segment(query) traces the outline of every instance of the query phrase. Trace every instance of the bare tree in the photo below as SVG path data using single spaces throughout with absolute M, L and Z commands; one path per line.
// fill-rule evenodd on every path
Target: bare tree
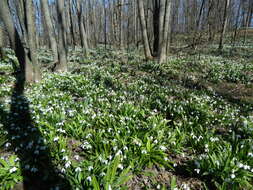
M 41 0 L 42 10 L 44 17 L 46 27 L 45 27 L 49 38 L 50 46 L 53 52 L 54 60 L 55 64 L 58 60 L 58 56 L 57 43 L 55 36 L 55 33 L 53 25 L 50 14 L 49 9 L 48 0 Z
M 64 15 L 65 17 L 64 10 L 64 1 L 60 0 L 57 0 L 57 5 L 58 23 L 58 49 L 58 60 L 59 60 L 55 65 L 55 66 L 54 70 L 58 72 L 66 72 L 67 70 L 67 50 L 66 43 L 65 32 Z
M 226 30 L 228 19 L 228 9 L 230 4 L 230 0 L 225 0 L 224 15 L 223 17 L 222 28 L 220 36 L 219 45 L 219 50 L 222 50 L 223 48 L 223 43 Z
M 84 23 L 83 6 L 83 1 L 79 0 L 77 0 L 77 12 L 78 16 L 79 30 L 80 37 L 81 41 L 81 45 L 83 50 L 84 55 L 87 56 L 88 54 L 88 46 L 87 37 L 87 33 L 85 29 Z
M 146 59 L 152 59 L 152 57 L 149 43 L 147 31 L 145 15 L 144 10 L 144 5 L 143 0 L 138 0 L 137 3 L 138 3 L 139 15 L 141 25 L 141 29 L 142 35 L 144 46 L 144 51 Z
M 166 55 L 168 46 L 167 44 L 168 40 L 168 35 L 170 22 L 171 10 L 171 0 L 161 0 L 160 3 L 161 3 L 160 8 L 160 12 L 159 29 L 159 36 L 160 34 L 159 41 L 159 63 L 163 63 L 166 59 Z
M 25 35 L 28 36 L 28 44 L 26 39 L 22 42 L 17 30 L 14 24 L 7 1 L 3 0 L 4 1 L 0 1 L 0 15 L 1 19 L 3 22 L 6 30 L 9 37 L 12 49 L 14 50 L 19 62 L 21 72 L 24 74 L 25 80 L 25 81 L 30 82 L 38 82 L 41 78 L 40 72 L 37 63 L 34 47 L 34 46 L 29 39 L 33 36 L 32 32 L 34 31 L 29 27 L 33 27 L 33 23 L 32 25 L 33 20 L 30 16 L 30 18 L 27 17 L 28 15 L 32 15 L 31 11 L 32 2 L 27 1 L 25 5 L 26 9 L 28 12 L 26 18 L 25 16 L 26 30 L 28 33 Z

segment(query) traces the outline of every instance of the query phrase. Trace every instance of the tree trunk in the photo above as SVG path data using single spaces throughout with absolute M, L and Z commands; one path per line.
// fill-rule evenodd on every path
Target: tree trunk
M 159 52 L 159 63 L 162 63 L 166 61 L 166 55 L 168 46 L 167 44 L 168 40 L 169 28 L 170 23 L 171 7 L 171 0 L 167 0 L 165 3 L 165 0 L 161 0 L 160 2 L 164 1 L 164 5 L 166 5 L 164 11 L 166 12 L 163 12 L 163 8 L 161 8 L 160 17 L 160 22 L 159 29 L 160 27 L 163 28 L 158 30 L 161 31 L 160 39 Z M 164 20 L 162 23 L 161 19 L 165 19 Z M 163 22 L 163 26 L 162 24 Z
M 27 38 L 29 51 L 28 56 L 29 54 L 29 61 L 30 59 L 33 65 L 32 70 L 33 68 L 33 79 L 36 81 L 40 81 L 41 79 L 41 74 L 38 68 L 38 61 L 36 49 L 36 43 L 35 22 L 35 16 L 34 9 L 33 0 L 25 0 L 25 6 L 26 22 Z
M 58 56 L 57 43 L 55 36 L 55 33 L 52 22 L 49 10 L 48 0 L 41 0 L 42 9 L 42 13 L 43 11 L 46 27 L 46 28 L 48 35 L 51 49 L 52 49 L 54 58 L 54 62 L 55 64 L 58 60 Z
M 150 49 L 148 37 L 146 23 L 144 11 L 144 5 L 143 0 L 139 0 L 137 1 L 138 3 L 139 15 L 141 27 L 142 36 L 144 45 L 144 51 L 146 59 L 152 59 L 151 51 Z
M 55 66 L 54 71 L 59 72 L 66 72 L 67 70 L 67 53 L 65 37 L 64 19 L 63 17 L 65 16 L 63 10 L 64 12 L 64 2 L 61 0 L 57 0 L 57 5 L 58 23 L 58 36 L 59 40 L 58 45 L 58 61 Z
M 77 10 L 78 18 L 79 26 L 79 30 L 81 42 L 81 44 L 83 51 L 84 56 L 87 56 L 88 54 L 88 48 L 87 35 L 84 24 L 83 9 L 82 3 L 81 0 L 77 0 Z
M 120 6 L 119 4 L 120 8 L 120 46 L 121 50 L 124 49 L 124 21 L 123 17 L 124 7 L 124 0 L 120 0 Z
M 20 70 L 23 77 L 26 82 L 37 82 L 41 79 L 39 70 L 38 66 L 33 63 L 31 57 L 32 53 L 31 51 L 31 47 L 24 47 L 23 43 L 22 43 L 19 35 L 12 19 L 11 13 L 8 5 L 6 0 L 1 0 L 0 3 L 0 16 L 3 22 L 10 40 L 11 46 L 15 53 L 17 57 L 20 66 Z M 26 22 L 28 27 L 27 31 L 31 31 L 29 28 L 33 25 L 30 23 L 32 19 L 27 19 Z M 28 7 L 27 11 L 30 11 L 31 2 L 28 2 L 27 9 Z M 35 59 L 34 57 L 33 60 Z
M 3 59 L 5 56 L 3 48 L 4 48 L 4 37 L 5 39 L 4 34 L 4 30 L 0 25 L 0 59 Z
M 159 50 L 159 14 L 160 10 L 159 1 L 157 0 L 152 1 L 154 2 L 153 7 L 154 11 L 153 9 L 153 30 L 154 34 L 153 51 L 153 55 L 154 57 L 158 56 Z
M 227 15 L 229 14 L 227 14 L 230 3 L 230 0 L 225 0 L 225 6 L 223 20 L 222 26 L 222 30 L 220 35 L 219 48 L 220 52 L 223 48 L 223 43 L 226 30 L 228 20 L 228 16 Z

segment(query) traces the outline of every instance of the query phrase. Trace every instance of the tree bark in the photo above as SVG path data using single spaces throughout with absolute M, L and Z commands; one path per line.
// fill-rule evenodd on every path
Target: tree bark
M 223 48 L 223 44 L 224 38 L 226 31 L 227 24 L 228 20 L 228 16 L 227 15 L 229 14 L 227 14 L 230 3 L 230 0 L 225 0 L 225 6 L 223 20 L 222 26 L 222 30 L 220 35 L 219 46 L 219 48 L 220 52 Z
M 55 36 L 55 33 L 52 22 L 49 10 L 48 0 L 41 0 L 42 9 L 44 16 L 44 18 L 49 39 L 51 49 L 52 49 L 54 58 L 54 62 L 55 64 L 58 60 L 58 56 L 57 43 Z
M 150 49 L 148 37 L 146 23 L 144 11 L 144 5 L 143 0 L 139 0 L 137 1 L 138 3 L 139 15 L 141 27 L 142 36 L 144 45 L 144 51 L 146 59 L 152 59 L 151 51 Z
M 83 51 L 84 56 L 87 56 L 88 54 L 88 48 L 87 35 L 84 24 L 84 17 L 82 13 L 83 12 L 83 8 L 81 0 L 77 0 L 77 10 L 78 18 L 79 26 L 79 30 L 81 42 L 81 44 Z
M 31 43 L 28 43 L 26 47 L 24 42 L 23 44 L 22 42 L 12 19 L 11 13 L 8 5 L 6 0 L 2 0 L 1 2 L 0 0 L 0 18 L 1 18 L 3 22 L 10 40 L 11 46 L 15 53 L 17 57 L 20 67 L 20 69 L 22 76 L 26 82 L 38 82 L 41 78 L 39 69 L 37 65 L 35 65 L 34 61 L 33 63 L 31 57 L 32 53 L 31 51 L 31 47 L 27 46 Z M 29 22 L 31 22 L 31 19 L 27 19 L 26 21 L 28 28 L 28 30 L 26 31 L 31 31 L 29 27 L 33 25 Z M 31 2 L 28 2 L 27 6 L 27 11 L 30 11 Z
M 64 19 L 63 17 L 65 16 L 63 10 L 64 12 L 64 2 L 61 0 L 57 0 L 57 6 L 58 24 L 58 36 L 59 40 L 58 45 L 58 60 L 59 60 L 55 65 L 54 71 L 59 72 L 66 72 L 67 70 L 67 54 L 65 32 L 64 23 Z
M 164 11 L 166 12 L 160 12 L 160 20 L 163 19 L 164 19 L 163 24 L 158 26 L 163 28 L 158 30 L 161 31 L 160 40 L 160 45 L 159 50 L 160 48 L 159 55 L 159 63 L 162 63 L 166 61 L 166 55 L 168 46 L 167 44 L 168 40 L 169 28 L 170 23 L 171 7 L 171 0 L 167 0 L 165 3 L 165 0 L 164 1 L 165 5 L 166 5 Z M 162 22 L 163 21 L 160 21 L 160 25 Z M 161 11 L 163 9 L 162 7 Z M 162 14 L 164 15 L 161 15 Z

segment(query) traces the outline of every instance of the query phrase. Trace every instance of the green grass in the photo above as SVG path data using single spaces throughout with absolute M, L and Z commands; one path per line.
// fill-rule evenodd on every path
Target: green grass
M 242 99 L 233 99 L 233 93 L 230 98 L 217 92 L 215 87 L 221 84 L 231 83 L 235 86 L 240 85 L 252 89 L 252 77 L 253 65 L 250 59 L 241 58 L 237 61 L 220 56 L 210 55 L 191 55 L 171 56 L 166 64 L 159 65 L 154 62 L 145 62 L 133 52 L 123 54 L 110 50 L 96 49 L 90 57 L 84 60 L 74 59 L 70 66 L 70 73 L 54 74 L 44 71 L 41 83 L 26 87 L 25 96 L 29 103 L 30 113 L 35 126 L 40 132 L 54 164 L 58 171 L 64 175 L 74 189 L 124 189 L 140 187 L 150 189 L 162 188 L 167 189 L 173 188 L 185 189 L 189 186 L 193 189 L 253 189 L 253 149 L 252 145 L 253 127 L 253 109 L 251 102 L 246 102 Z M 22 180 L 22 176 L 18 155 L 14 151 L 16 147 L 9 147 L 10 136 L 6 135 L 7 129 L 0 125 L 0 179 L 1 189 L 9 189 Z M 1 113 L 9 113 L 9 106 L 14 78 L 8 75 L 0 76 L 1 85 L 0 89 Z M 164 180 L 157 177 L 148 177 L 148 183 L 144 182 L 144 174 L 148 170 L 156 176 L 162 173 L 171 174 Z M 1 62 L 0 69 L 11 72 L 11 66 L 7 60 Z M 34 144 L 33 151 L 40 150 L 40 145 Z M 0 123 L 6 123 L 7 117 L 1 117 Z M 122 62 L 122 57 L 128 60 L 127 63 Z M 139 183 L 134 183 L 135 179 L 139 179 Z

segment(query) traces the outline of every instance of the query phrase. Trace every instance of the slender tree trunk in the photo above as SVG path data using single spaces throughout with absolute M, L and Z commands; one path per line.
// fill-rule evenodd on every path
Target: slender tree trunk
M 107 19 L 106 4 L 106 0 L 104 0 L 103 4 L 104 2 L 104 16 L 105 14 L 104 19 L 104 40 L 105 50 L 107 47 L 107 29 L 106 31 L 107 25 Z
M 165 3 L 165 0 L 164 1 L 165 7 L 164 12 L 160 12 L 160 21 L 163 17 L 163 20 L 164 18 L 163 25 L 160 25 L 158 26 L 163 28 L 158 30 L 161 31 L 160 40 L 160 45 L 159 50 L 160 48 L 159 55 L 159 63 L 162 63 L 166 61 L 167 44 L 168 40 L 169 28 L 170 23 L 171 7 L 171 0 L 167 0 Z M 162 11 L 162 9 L 160 10 Z M 161 24 L 161 20 L 160 23 Z M 164 15 L 161 15 L 162 14 Z
M 141 27 L 142 36 L 144 45 L 144 51 L 146 59 L 152 59 L 151 51 L 150 48 L 148 38 L 146 23 L 144 11 L 144 5 L 143 0 L 139 0 L 137 1 L 138 3 L 139 15 Z
M 84 24 L 83 7 L 83 5 L 81 1 L 82 0 L 77 0 L 77 12 L 78 16 L 79 30 L 81 42 L 81 44 L 83 51 L 84 56 L 87 56 L 88 54 L 88 48 L 87 35 Z
M 153 28 L 154 36 L 153 51 L 153 55 L 154 57 L 158 56 L 159 50 L 159 17 L 160 9 L 159 2 L 158 0 L 154 0 L 153 3 Z
M 220 52 L 223 48 L 223 43 L 226 30 L 228 19 L 228 14 L 227 14 L 230 3 L 230 0 L 225 0 L 225 6 L 223 20 L 222 26 L 222 30 L 220 35 L 219 48 Z
M 46 30 L 48 34 L 50 45 L 51 48 L 53 52 L 54 59 L 54 63 L 56 63 L 58 61 L 58 57 L 57 42 L 55 37 L 55 33 L 52 22 L 49 10 L 48 0 L 41 0 L 42 9 L 44 16 L 46 26 Z
M 0 25 L 0 59 L 3 59 L 5 56 L 4 49 L 3 51 L 4 45 L 4 41 L 5 35 L 4 34 L 4 30 Z
M 123 15 L 124 11 L 124 0 L 120 0 L 120 48 L 123 49 L 124 49 L 124 21 L 123 17 L 124 13 Z
M 64 12 L 64 2 L 61 0 L 57 0 L 57 5 L 58 23 L 58 36 L 59 40 L 58 45 L 58 60 L 59 60 L 56 64 L 54 70 L 58 72 L 66 72 L 67 70 L 67 53 L 65 37 L 64 26 L 64 21 L 63 17 L 65 16 L 63 10 Z
M 236 38 L 237 36 L 237 32 L 239 25 L 240 12 L 241 8 L 241 4 L 240 2 L 237 12 L 236 20 L 236 24 L 235 28 L 232 42 L 233 44 L 233 48 L 235 45 Z
M 33 0 L 26 0 L 25 3 L 26 24 L 27 32 L 27 37 L 29 50 L 29 54 L 28 54 L 33 65 L 32 70 L 33 68 L 33 77 L 35 81 L 40 81 L 41 79 L 41 74 L 38 68 L 38 60 L 36 50 L 36 43 L 35 22 L 35 16 L 34 9 Z

